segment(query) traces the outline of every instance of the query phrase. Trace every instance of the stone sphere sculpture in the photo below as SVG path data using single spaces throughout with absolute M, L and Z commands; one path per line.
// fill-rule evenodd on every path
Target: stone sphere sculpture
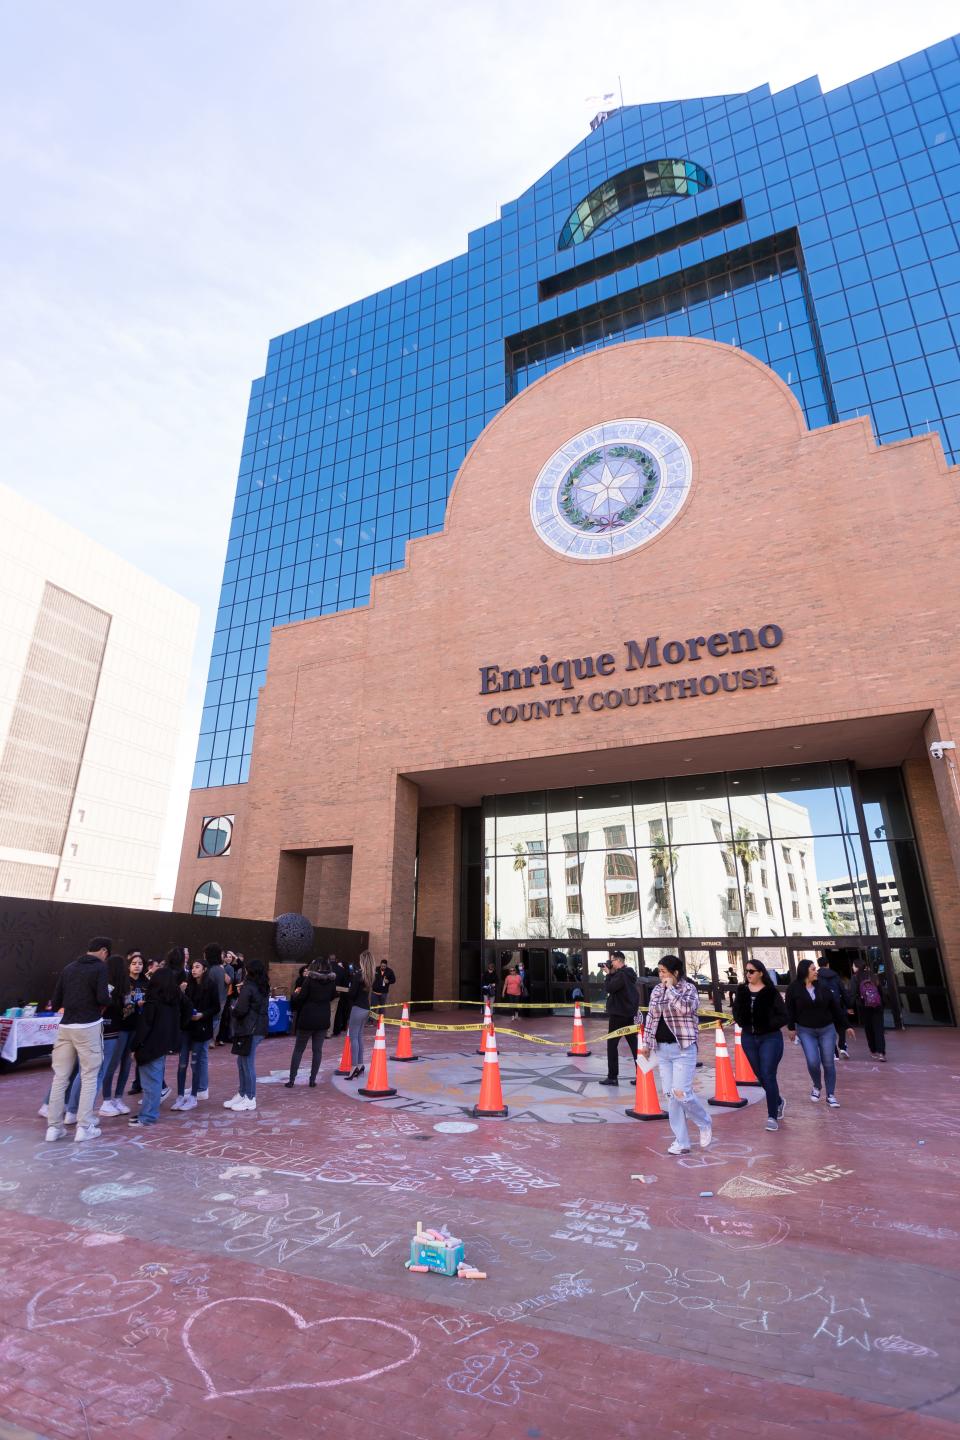
M 275 918 L 275 948 L 278 958 L 283 961 L 292 962 L 300 961 L 308 957 L 312 952 L 314 940 L 314 927 L 304 915 L 297 913 L 285 913 Z

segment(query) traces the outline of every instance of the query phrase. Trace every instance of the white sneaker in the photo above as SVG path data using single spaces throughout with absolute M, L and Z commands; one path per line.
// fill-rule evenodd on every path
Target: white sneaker
M 77 1120 L 77 1112 L 66 1112 L 64 1116 L 64 1124 L 68 1126 L 76 1124 Z
M 78 1126 L 74 1136 L 74 1142 L 80 1142 L 95 1139 L 100 1137 L 102 1132 L 94 1123 L 86 1127 L 82 1127 Z
M 66 1137 L 66 1131 L 63 1127 L 55 1126 L 49 1126 L 46 1131 L 45 1138 L 46 1142 L 55 1142 Z
M 240 1104 L 235 1107 L 236 1110 L 249 1111 L 256 1111 L 257 1107 L 256 1099 L 245 1097 Z
M 196 1099 L 208 1100 L 209 1096 L 209 1091 L 210 1090 L 206 1089 L 198 1092 Z
M 819 1102 L 821 1094 L 820 1089 L 815 1087 L 810 1091 L 810 1100 L 815 1103 Z
M 831 1108 L 839 1108 L 840 1103 L 834 1095 L 827 1095 L 827 1105 Z
M 710 1146 L 713 1137 L 712 1126 L 700 1130 L 699 1143 L 701 1148 L 705 1149 Z
M 183 1097 L 178 1108 L 182 1111 L 191 1110 L 197 1106 L 197 1098 L 191 1094 Z
M 131 1113 L 129 1108 L 123 1103 L 121 1099 L 117 1098 L 112 1101 L 115 1115 L 128 1115 Z
M 120 1113 L 116 1108 L 115 1103 L 111 1100 L 105 1100 L 102 1104 L 98 1113 L 100 1117 L 115 1117 Z
M 45 1101 L 38 1109 L 38 1116 L 45 1118 L 48 1116 L 48 1105 Z
M 171 1107 L 171 1111 L 178 1111 L 182 1109 L 184 1104 L 185 1096 L 178 1096 Z
M 678 1141 L 675 1140 L 668 1149 L 667 1153 L 671 1155 L 680 1155 L 690 1153 L 690 1146 L 682 1147 Z
M 171 1093 L 171 1087 L 163 1084 L 161 1091 L 161 1097 L 160 1095 L 161 1104 Z
M 223 1102 L 223 1108 L 235 1109 L 239 1107 L 243 1098 L 238 1093 L 229 1099 Z

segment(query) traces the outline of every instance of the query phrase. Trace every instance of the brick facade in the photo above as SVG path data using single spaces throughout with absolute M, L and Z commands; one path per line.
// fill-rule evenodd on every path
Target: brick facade
M 375 578 L 371 606 L 274 630 L 248 786 L 193 792 L 176 903 L 187 907 L 201 879 L 221 879 L 225 913 L 266 918 L 303 888 L 311 855 L 352 849 L 348 924 L 371 931 L 372 948 L 391 956 L 402 990 L 409 975 L 418 821 L 420 812 L 420 930 L 437 935 L 437 983 L 456 982 L 457 896 L 444 893 L 454 869 L 454 809 L 499 791 L 835 758 L 907 767 L 945 951 L 960 953 L 956 876 L 960 868 L 960 798 L 944 762 L 929 760 L 927 730 L 946 739 L 960 731 L 960 671 L 952 648 L 960 599 L 960 548 L 950 523 L 957 512 L 958 471 L 947 466 L 935 435 L 877 448 L 866 419 L 808 433 L 794 396 L 768 368 L 735 349 L 705 341 L 663 338 L 621 344 L 574 361 L 529 388 L 490 424 L 465 460 L 450 498 L 444 533 L 411 542 L 405 569 Z M 694 481 L 683 509 L 654 541 L 623 557 L 586 562 L 557 555 L 538 538 L 530 522 L 530 489 L 543 464 L 564 441 L 590 425 L 625 416 L 648 416 L 676 430 L 692 454 Z M 518 667 L 605 652 L 615 655 L 616 673 L 575 687 L 601 696 L 598 708 L 498 726 L 484 718 L 498 697 L 479 695 L 480 666 Z M 678 640 L 766 625 L 782 626 L 783 643 L 767 652 L 625 672 L 625 641 Z M 602 694 L 638 684 L 700 677 L 745 664 L 774 666 L 773 683 L 746 690 L 607 709 Z M 228 862 L 196 859 L 199 817 L 222 809 L 237 814 L 236 841 Z M 563 695 L 557 687 L 498 698 L 525 702 Z

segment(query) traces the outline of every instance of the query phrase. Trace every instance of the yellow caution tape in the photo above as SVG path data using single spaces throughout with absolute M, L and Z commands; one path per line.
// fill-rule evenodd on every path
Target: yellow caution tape
M 384 1024 L 396 1027 L 438 1032 L 470 1032 L 475 1033 L 484 1029 L 482 1022 L 470 1024 L 439 1024 L 426 1022 L 404 1021 L 382 1016 Z M 495 1027 L 497 1035 L 508 1035 L 533 1043 L 550 1046 L 567 1047 L 570 1043 L 569 1039 L 556 1040 L 499 1026 Z M 628 1025 L 613 1031 L 603 1033 L 599 1037 L 595 1035 L 594 1039 L 617 1039 L 627 1035 L 640 1033 L 643 1027 L 639 1025 Z M 712 1027 L 719 1021 L 726 1022 L 727 1017 L 709 1011 L 707 1014 L 698 1016 L 698 1023 L 701 1028 Z

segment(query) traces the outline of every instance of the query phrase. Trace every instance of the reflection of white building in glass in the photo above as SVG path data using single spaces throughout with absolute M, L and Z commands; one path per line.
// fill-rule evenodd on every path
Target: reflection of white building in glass
M 824 912 L 832 932 L 839 935 L 860 933 L 865 923 L 868 933 L 874 928 L 868 920 L 862 923 L 860 917 L 871 917 L 873 912 L 869 880 L 862 872 L 854 880 L 848 877 L 822 882 L 821 887 Z M 902 908 L 895 876 L 877 876 L 877 884 L 885 927 L 889 936 L 895 938 L 904 934 Z
M 156 909 L 156 874 L 169 802 L 197 620 L 196 606 L 27 500 L 0 485 L 0 821 L 0 895 Z
M 768 812 L 762 795 L 732 799 L 729 814 L 724 801 L 694 800 L 671 804 L 669 823 L 661 806 L 616 806 L 547 814 L 504 816 L 486 820 L 485 931 L 488 938 L 554 939 L 745 935 L 751 937 L 819 933 L 824 929 L 814 848 L 808 809 L 780 796 L 770 795 Z

